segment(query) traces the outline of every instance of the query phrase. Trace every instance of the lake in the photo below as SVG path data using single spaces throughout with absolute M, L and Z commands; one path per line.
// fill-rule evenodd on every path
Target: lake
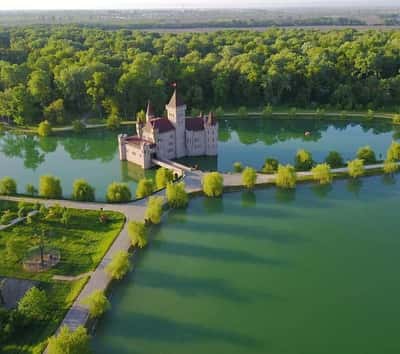
M 95 353 L 144 354 L 201 354 L 205 353 L 226 354 L 351 354 L 399 353 L 400 349 L 398 338 L 400 309 L 398 305 L 400 294 L 400 284 L 397 280 L 400 263 L 400 240 L 398 232 L 398 203 L 400 195 L 399 177 L 366 177 L 359 181 L 337 180 L 331 187 L 320 187 L 310 184 L 299 185 L 295 191 L 283 191 L 272 187 L 251 192 L 238 192 L 224 195 L 222 199 L 210 199 L 199 197 L 192 199 L 187 210 L 173 211 L 166 215 L 161 227 L 153 229 L 151 244 L 133 259 L 136 268 L 121 282 L 114 285 L 111 292 L 111 309 L 100 321 L 93 340 Z
M 329 150 L 336 150 L 342 153 L 345 159 L 352 159 L 359 147 L 368 144 L 376 151 L 378 157 L 383 156 L 391 142 L 398 134 L 389 123 L 382 122 L 360 123 L 350 123 L 343 121 L 321 121 L 309 119 L 275 120 L 250 118 L 246 119 L 220 120 L 219 153 L 218 158 L 206 158 L 184 159 L 184 163 L 197 164 L 204 170 L 230 171 L 235 160 L 260 169 L 266 157 L 275 157 L 285 163 L 292 163 L 294 155 L 299 148 L 309 149 L 317 161 L 323 160 Z M 96 188 L 96 198 L 103 201 L 107 186 L 114 181 L 128 182 L 134 194 L 138 180 L 145 176 L 150 177 L 154 175 L 154 170 L 145 172 L 139 167 L 127 162 L 120 162 L 118 157 L 117 134 L 121 132 L 114 132 L 98 130 L 91 130 L 79 135 L 68 133 L 43 138 L 30 135 L 18 135 L 11 133 L 0 134 L 0 177 L 11 176 L 17 180 L 20 192 L 24 192 L 25 185 L 29 183 L 37 185 L 40 175 L 50 174 L 60 177 L 65 197 L 71 196 L 73 181 L 77 178 L 84 178 Z M 306 131 L 310 132 L 309 136 L 303 135 Z M 126 132 L 133 132 L 132 128 Z

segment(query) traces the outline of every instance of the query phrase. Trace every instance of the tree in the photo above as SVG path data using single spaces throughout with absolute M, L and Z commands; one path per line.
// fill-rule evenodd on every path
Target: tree
M 65 120 L 65 115 L 64 100 L 62 99 L 57 99 L 51 103 L 46 107 L 45 108 L 43 112 L 44 117 L 46 120 L 55 124 L 63 124 Z
M 95 318 L 97 318 L 104 314 L 110 307 L 110 303 L 102 290 L 95 290 L 83 300 L 83 304 L 85 304 L 88 308 L 89 313 L 90 317 Z
M 15 180 L 10 177 L 3 177 L 0 181 L 0 195 L 7 195 L 9 196 L 17 194 L 17 185 L 15 181 Z
M 166 192 L 166 196 L 168 203 L 169 206 L 173 208 L 183 208 L 187 206 L 189 201 L 189 197 L 185 189 L 185 184 L 182 182 L 178 183 L 168 183 L 167 185 Z
M 359 148 L 357 152 L 357 158 L 363 160 L 364 164 L 372 164 L 376 162 L 376 158 L 375 153 L 370 146 L 365 146 L 360 148 Z
M 47 176 L 42 176 L 40 177 L 39 186 L 39 195 L 46 198 L 53 199 L 58 199 L 62 198 L 62 189 L 60 179 L 50 175 L 45 175 Z
M 207 197 L 218 197 L 222 195 L 223 191 L 223 179 L 222 175 L 218 172 L 209 172 L 204 175 L 203 180 L 203 191 Z
M 73 185 L 72 198 L 73 200 L 82 201 L 94 201 L 95 199 L 95 189 L 84 179 L 78 179 L 74 181 Z
M 109 202 L 127 202 L 131 200 L 132 198 L 131 192 L 128 185 L 124 183 L 113 182 L 108 186 L 106 196 L 106 200 Z
M 332 168 L 338 168 L 344 166 L 344 162 L 342 157 L 339 152 L 335 151 L 330 151 L 327 156 L 325 160 L 326 163 Z
M 146 112 L 145 114 L 144 110 L 140 110 L 142 111 L 137 112 L 136 117 L 136 122 L 139 123 L 143 124 L 146 123 Z
M 106 122 L 107 128 L 112 129 L 110 130 L 115 130 L 119 128 L 121 124 L 121 120 L 118 116 L 114 115 L 110 115 L 107 119 Z
M 242 175 L 242 182 L 245 187 L 249 189 L 251 189 L 255 186 L 257 178 L 257 174 L 255 169 L 250 167 L 246 167 L 243 172 Z
M 74 132 L 78 134 L 82 133 L 86 128 L 85 124 L 80 120 L 74 120 L 72 123 L 72 127 Z
M 105 269 L 106 272 L 112 279 L 121 280 L 125 275 L 131 268 L 131 266 L 128 252 L 124 251 L 119 251 L 114 254 L 114 255 L 112 259 Z
M 307 171 L 311 169 L 314 163 L 311 153 L 303 149 L 301 149 L 297 151 L 295 159 L 295 166 L 296 170 L 303 171 Z
M 52 133 L 52 127 L 50 123 L 46 120 L 44 121 L 42 121 L 38 126 L 37 132 L 39 136 L 45 137 L 51 135 Z
M 173 181 L 174 178 L 172 170 L 162 167 L 161 167 L 157 169 L 155 177 L 156 189 L 159 190 L 165 188 L 168 183 L 172 181 Z
M 394 161 L 386 160 L 384 162 L 383 169 L 384 173 L 388 174 L 392 174 L 391 175 L 398 171 L 399 167 L 398 163 Z
M 364 162 L 363 160 L 359 159 L 355 159 L 353 160 L 348 162 L 348 171 L 350 176 L 354 178 L 356 178 L 363 175 L 365 173 Z
M 66 209 L 65 209 L 62 214 L 60 219 L 60 223 L 64 225 L 64 226 L 68 226 L 69 225 L 71 220 L 71 216 L 70 212 Z
M 143 198 L 148 196 L 152 194 L 154 190 L 154 183 L 152 179 L 148 179 L 144 178 L 140 180 L 139 179 L 138 185 L 136 191 L 136 197 L 139 198 Z
M 31 184 L 27 184 L 26 187 L 26 194 L 31 196 L 35 196 L 38 192 L 35 186 Z
M 80 325 L 75 331 L 71 331 L 68 327 L 64 325 L 60 329 L 59 333 L 49 338 L 48 343 L 48 348 L 47 350 L 48 354 L 91 354 L 90 345 L 90 337 L 87 333 L 87 329 Z
M 239 106 L 238 112 L 239 113 L 237 113 L 240 118 L 246 118 L 248 116 L 248 112 L 246 107 L 242 106 L 240 108 Z
M 271 158 L 267 158 L 265 161 L 262 171 L 264 173 L 271 174 L 276 172 L 278 168 L 279 162 L 277 159 Z
M 387 152 L 387 160 L 392 161 L 399 161 L 400 159 L 400 143 L 393 141 L 390 146 Z
M 142 248 L 146 246 L 148 241 L 147 239 L 148 237 L 145 224 L 140 222 L 138 222 L 130 221 L 128 225 L 128 232 L 131 239 L 132 245 L 134 247 L 138 246 L 136 247 Z
M 37 101 L 42 105 L 46 105 L 49 102 L 52 95 L 51 79 L 50 75 L 48 71 L 40 70 L 36 70 L 31 73 L 30 78 L 28 82 L 28 88 L 30 93 L 34 98 Z
M 243 171 L 243 166 L 241 162 L 236 162 L 233 164 L 233 168 L 234 172 L 239 173 Z
M 296 185 L 296 173 L 294 167 L 290 165 L 279 165 L 278 168 L 275 181 L 277 186 L 281 188 L 290 189 L 294 188 Z
M 264 118 L 270 118 L 272 116 L 273 110 L 271 105 L 268 105 L 263 108 L 262 114 Z
M 47 318 L 48 314 L 48 301 L 47 296 L 44 290 L 40 290 L 36 287 L 32 287 L 32 288 L 28 290 L 18 304 L 18 311 L 22 314 L 27 318 L 31 320 L 43 320 Z
M 332 175 L 330 167 L 327 163 L 322 163 L 324 164 L 319 164 L 312 168 L 311 173 L 312 171 L 313 179 L 317 181 L 321 184 L 330 184 L 332 181 Z
M 150 221 L 153 224 L 159 224 L 161 221 L 163 205 L 163 198 L 154 196 L 155 197 L 150 197 L 147 204 L 147 208 L 145 214 L 145 219 Z

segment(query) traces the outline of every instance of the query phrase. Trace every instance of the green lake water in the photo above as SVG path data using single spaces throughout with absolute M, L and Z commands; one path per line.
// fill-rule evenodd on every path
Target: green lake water
M 219 134 L 219 153 L 217 158 L 197 158 L 184 160 L 190 164 L 197 164 L 204 169 L 231 171 L 233 162 L 240 161 L 244 164 L 260 168 L 267 156 L 273 156 L 285 163 L 292 163 L 297 149 L 302 148 L 310 150 L 317 161 L 323 160 L 328 150 L 338 150 L 347 159 L 352 159 L 359 147 L 368 144 L 376 151 L 378 157 L 384 155 L 390 143 L 398 134 L 391 125 L 383 122 L 359 123 L 349 123 L 341 121 L 322 121 L 297 119 L 293 120 L 270 120 L 250 118 L 246 119 L 221 120 Z M 114 181 L 128 182 L 134 194 L 136 188 L 137 180 L 145 176 L 154 176 L 154 170 L 146 172 L 134 164 L 119 161 L 118 155 L 117 136 L 118 132 L 91 130 L 81 135 L 65 134 L 43 138 L 27 135 L 17 135 L 9 133 L 0 134 L 0 177 L 11 176 L 17 180 L 20 192 L 24 192 L 25 185 L 29 183 L 37 185 L 40 175 L 51 174 L 60 177 L 65 197 L 70 197 L 73 181 L 77 178 L 84 178 L 95 187 L 97 199 L 103 200 L 108 184 Z M 129 128 L 126 133 L 132 133 L 133 128 Z M 306 131 L 310 132 L 310 136 L 303 135 Z
M 380 176 L 364 178 L 358 182 L 338 180 L 330 187 L 321 188 L 311 184 L 299 185 L 296 190 L 287 192 L 273 187 L 254 191 L 226 194 L 220 199 L 210 199 L 199 197 L 192 199 L 187 210 L 169 212 L 160 228 L 153 230 L 151 244 L 134 258 L 135 268 L 123 281 L 114 285 L 111 292 L 111 309 L 100 321 L 93 340 L 95 353 L 144 354 L 354 354 L 399 353 L 400 283 L 398 279 L 400 245 L 398 211 L 400 192 L 400 180 Z

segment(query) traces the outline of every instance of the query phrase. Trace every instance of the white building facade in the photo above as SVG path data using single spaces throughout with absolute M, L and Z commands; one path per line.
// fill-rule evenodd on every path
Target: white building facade
M 120 160 L 132 162 L 145 169 L 153 167 L 152 158 L 171 160 L 187 156 L 216 156 L 218 153 L 218 123 L 214 115 L 211 111 L 208 116 L 201 116 L 193 118 L 186 116 L 186 106 L 176 90 L 171 99 L 165 107 L 167 112 L 167 117 L 160 118 L 156 117 L 150 103 L 148 103 L 145 123 L 137 123 L 137 135 L 133 136 L 129 136 L 122 134 L 118 136 L 119 152 Z

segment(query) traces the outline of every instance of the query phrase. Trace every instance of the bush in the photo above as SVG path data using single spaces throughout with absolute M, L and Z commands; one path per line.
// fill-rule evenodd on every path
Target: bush
M 393 124 L 400 124 L 400 114 L 395 114 L 392 119 Z
M 169 206 L 173 208 L 183 208 L 187 206 L 189 199 L 188 195 L 185 189 L 185 185 L 182 181 L 181 183 L 169 183 L 167 186 L 166 192 L 166 196 L 168 203 Z
M 399 161 L 400 159 L 400 143 L 393 141 L 390 146 L 387 152 L 387 160 L 392 161 Z
M 152 194 L 154 190 L 154 183 L 152 179 L 148 179 L 144 178 L 140 180 L 139 179 L 138 185 L 136 191 L 136 198 L 143 198 L 148 196 Z
M 148 241 L 147 238 L 147 233 L 146 228 L 144 223 L 132 221 L 128 223 L 128 232 L 131 239 L 132 246 L 142 248 L 146 246 Z
M 94 201 L 95 199 L 95 191 L 93 187 L 84 179 L 76 179 L 73 184 L 72 199 L 78 201 Z
M 295 159 L 295 166 L 296 170 L 303 171 L 307 171 L 311 169 L 314 163 L 311 153 L 303 149 L 301 149 L 297 151 Z
M 90 338 L 86 330 L 83 326 L 79 326 L 75 331 L 71 331 L 68 327 L 64 325 L 61 328 L 59 333 L 49 338 L 48 343 L 48 354 L 87 354 L 91 353 L 90 346 Z
M 291 189 L 295 187 L 296 183 L 296 173 L 294 167 L 290 165 L 279 165 L 278 168 L 276 176 L 276 185 L 281 188 Z
M 146 114 L 144 110 L 142 110 L 136 113 L 136 122 L 138 123 L 145 124 L 146 122 Z
M 80 120 L 74 120 L 72 123 L 72 127 L 74 132 L 80 134 L 78 133 L 82 133 L 86 128 L 85 124 Z
M 36 287 L 32 287 L 32 288 L 28 290 L 18 304 L 18 311 L 25 316 L 28 320 L 45 320 L 48 314 L 48 300 L 46 294 L 44 290 L 40 290 Z
M 120 118 L 116 115 L 113 114 L 109 116 L 106 121 L 106 125 L 108 129 L 115 130 L 119 128 L 121 124 L 121 122 Z
M 274 173 L 276 172 L 278 168 L 279 162 L 277 159 L 271 158 L 267 158 L 262 169 L 262 172 L 267 173 Z
M 206 196 L 213 197 L 218 197 L 222 195 L 223 191 L 223 179 L 222 175 L 218 172 L 209 172 L 211 173 L 206 173 L 203 178 L 203 192 L 204 192 Z
M 218 107 L 215 109 L 215 113 L 216 117 L 220 118 L 224 116 L 225 112 L 224 114 L 224 111 L 222 107 Z
M 39 195 L 42 197 L 54 199 L 58 199 L 62 198 L 62 189 L 61 184 L 59 179 L 53 176 L 48 175 L 46 176 L 42 176 L 40 177 L 39 186 Z
M 248 116 L 248 112 L 246 107 L 243 106 L 239 107 L 239 108 L 237 113 L 240 118 L 246 118 Z
M 327 163 L 323 163 L 325 164 L 319 164 L 315 166 L 312 170 L 313 179 L 317 181 L 321 184 L 328 184 L 332 182 L 332 175 L 330 167 Z
M 326 113 L 325 109 L 321 108 L 317 108 L 316 111 L 316 117 L 322 119 L 326 117 Z
M 17 194 L 17 185 L 15 181 L 15 180 L 10 177 L 5 177 L 0 180 L 0 195 L 7 195 L 9 196 Z
M 384 173 L 389 174 L 393 174 L 398 171 L 399 167 L 397 163 L 393 161 L 387 160 L 385 160 L 383 167 L 383 169 Z
M 255 186 L 257 179 L 257 174 L 255 169 L 250 167 L 246 167 L 243 172 L 242 175 L 242 182 L 245 187 L 249 189 L 255 188 L 253 187 Z
M 131 266 L 128 252 L 124 251 L 117 251 L 119 252 L 115 253 L 112 259 L 105 269 L 106 273 L 113 279 L 119 280 L 123 278 L 128 271 L 130 270 Z
M 35 186 L 31 184 L 27 184 L 25 188 L 26 192 L 26 194 L 31 196 L 35 196 L 38 192 Z
M 365 146 L 360 148 L 359 148 L 357 152 L 357 158 L 363 160 L 364 164 L 372 164 L 376 162 L 376 158 L 375 153 L 370 146 Z
M 2 225 L 6 225 L 10 224 L 12 220 L 14 220 L 17 216 L 17 214 L 13 212 L 9 211 L 11 210 L 6 210 L 3 214 L 0 219 L 0 224 Z
M 150 221 L 153 224 L 159 224 L 161 221 L 162 213 L 163 197 L 150 197 L 148 201 L 147 208 L 145 214 L 145 219 Z
M 332 168 L 337 168 L 342 167 L 345 165 L 342 157 L 339 152 L 335 151 L 330 151 L 328 154 L 328 155 L 325 160 L 326 163 Z
M 270 104 L 268 105 L 263 108 L 262 115 L 265 118 L 270 118 L 272 116 L 273 110 L 272 106 Z
M 373 110 L 369 109 L 367 113 L 366 117 L 368 120 L 372 120 L 373 119 L 375 114 Z
M 162 167 L 156 170 L 155 181 L 156 187 L 158 190 L 166 187 L 166 186 L 169 182 L 173 181 L 174 176 L 172 171 L 166 168 Z M 151 194 L 152 190 L 150 193 Z
M 106 196 L 106 200 L 111 203 L 116 202 L 127 202 L 131 200 L 132 198 L 131 192 L 128 185 L 124 183 L 113 182 L 108 186 Z
M 239 173 L 243 171 L 243 166 L 241 162 L 235 162 L 233 165 L 233 171 L 237 173 Z
M 46 120 L 44 121 L 42 121 L 38 126 L 37 132 L 39 136 L 45 137 L 51 135 L 52 131 L 52 127 L 50 123 Z
M 88 296 L 83 300 L 83 302 L 88 308 L 89 314 L 91 318 L 95 318 L 99 317 L 107 311 L 110 307 L 110 303 L 104 293 L 104 291 L 99 290 L 95 290 Z
M 348 170 L 349 174 L 351 177 L 356 178 L 363 175 L 365 172 L 364 164 L 363 160 L 359 159 L 355 159 L 353 160 L 348 162 Z
M 293 108 L 290 108 L 289 112 L 289 116 L 293 118 L 295 118 L 297 115 L 297 108 L 295 107 L 291 107 Z

